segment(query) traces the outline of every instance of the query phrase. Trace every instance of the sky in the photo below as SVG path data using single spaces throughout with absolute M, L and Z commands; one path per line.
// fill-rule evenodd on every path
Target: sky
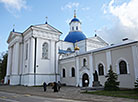
M 72 19 L 74 14 L 74 10 L 76 10 L 77 18 L 81 21 L 82 25 L 82 31 L 87 37 L 92 37 L 96 34 L 110 44 L 117 43 L 121 42 L 122 39 L 127 37 L 128 38 L 132 40 L 138 40 L 138 11 L 137 13 L 138 7 L 138 0 L 0 0 L 0 53 L 4 52 L 9 49 L 8 48 L 7 40 L 9 36 L 9 35 L 13 28 L 18 32 L 22 32 L 26 30 L 28 27 L 32 25 L 43 24 L 46 22 L 46 17 L 48 17 L 47 22 L 54 27 L 63 33 L 60 38 L 62 41 L 65 38 L 69 31 L 69 23 L 71 19 Z

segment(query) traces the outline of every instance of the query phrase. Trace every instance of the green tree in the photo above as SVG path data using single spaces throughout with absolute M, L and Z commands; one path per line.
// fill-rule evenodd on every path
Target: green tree
M 135 88 L 138 92 L 138 77 L 135 82 Z
M 114 71 L 113 73 L 112 67 L 110 64 L 110 68 L 106 77 L 107 78 L 107 82 L 106 80 L 104 87 L 104 90 L 112 91 L 119 90 L 119 82 L 117 82 L 118 77 L 116 73 Z
M 0 59 L 0 81 L 2 78 L 2 59 Z
M 6 52 L 7 53 L 3 53 L 1 54 L 0 63 L 0 80 L 4 79 L 4 78 L 6 74 L 7 63 L 7 59 L 8 53 Z

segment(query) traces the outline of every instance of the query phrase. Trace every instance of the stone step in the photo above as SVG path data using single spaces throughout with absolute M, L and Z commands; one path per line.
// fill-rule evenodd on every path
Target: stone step
M 100 86 L 96 87 L 82 87 L 81 90 L 104 90 L 104 87 L 103 86 Z

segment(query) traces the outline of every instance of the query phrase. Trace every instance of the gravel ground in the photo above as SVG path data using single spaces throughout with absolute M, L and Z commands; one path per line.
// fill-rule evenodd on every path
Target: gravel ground
M 53 91 L 52 87 L 48 86 L 47 89 L 47 91 L 45 92 L 43 92 L 43 88 L 41 87 L 33 87 L 17 86 L 1 85 L 0 86 L 0 91 L 7 92 L 22 94 L 30 95 L 35 96 L 49 97 L 52 98 L 61 98 L 68 99 L 81 100 L 93 102 L 138 102 L 138 100 L 129 99 L 125 98 L 120 98 L 105 96 L 95 95 L 81 93 L 85 90 L 83 90 L 79 89 L 81 88 L 73 87 L 69 87 L 65 86 L 60 88 L 62 89 L 58 92 L 53 92 Z

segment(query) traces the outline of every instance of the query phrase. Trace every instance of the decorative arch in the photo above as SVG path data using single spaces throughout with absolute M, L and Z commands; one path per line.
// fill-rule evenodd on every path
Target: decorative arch
M 42 46 L 42 59 L 48 59 L 48 43 L 46 42 L 44 42 Z
M 82 87 L 88 87 L 89 83 L 89 75 L 86 73 L 84 73 L 82 77 Z
M 85 73 L 89 74 L 87 75 L 90 76 L 90 74 L 88 70 L 84 69 L 84 70 L 80 72 L 80 76 L 78 76 L 82 79 L 83 74 Z
M 89 87 L 92 86 L 92 81 L 90 80 L 93 80 L 93 76 L 91 75 L 90 70 L 85 69 L 81 71 L 80 70 L 79 81 L 80 82 L 79 85 L 82 86 L 83 86 L 83 75 L 86 73 L 88 75 L 89 81 L 88 87 L 89 85 Z
M 117 74 L 128 74 L 129 72 L 129 66 L 128 61 L 124 58 L 119 58 L 116 63 L 117 69 L 116 67 Z M 125 70 L 125 72 L 122 71 Z M 124 68 L 123 69 L 123 67 L 124 67 Z M 121 72 L 120 73 L 120 71 L 121 71 Z

